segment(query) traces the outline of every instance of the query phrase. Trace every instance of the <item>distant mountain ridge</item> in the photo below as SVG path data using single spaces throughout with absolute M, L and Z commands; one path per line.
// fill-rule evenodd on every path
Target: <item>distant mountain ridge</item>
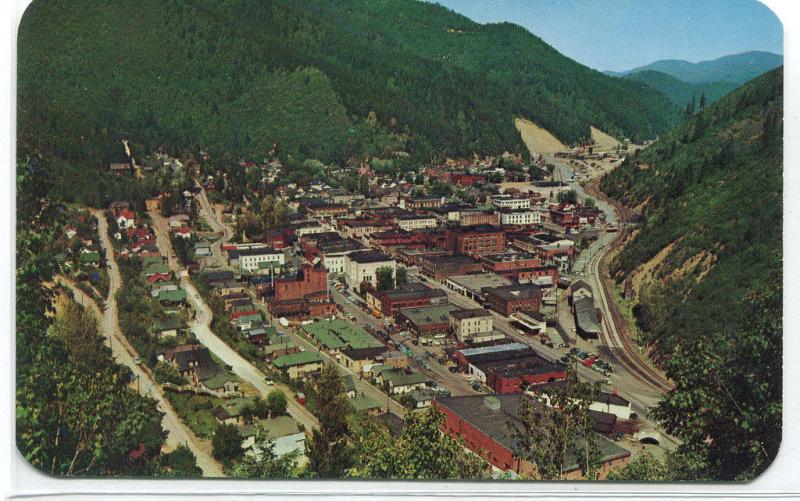
M 694 63 L 683 60 L 660 60 L 644 66 L 620 72 L 606 72 L 614 76 L 623 76 L 648 70 L 661 72 L 688 83 L 730 82 L 740 85 L 783 64 L 783 55 L 762 51 L 749 51 L 740 54 L 728 55 L 716 59 Z
M 703 83 L 691 83 L 680 80 L 668 74 L 653 70 L 645 70 L 626 75 L 622 78 L 628 80 L 639 82 L 659 91 L 680 107 L 684 107 L 694 99 L 699 104 L 700 96 L 705 95 L 707 105 L 712 104 L 739 86 L 735 83 L 723 81 Z

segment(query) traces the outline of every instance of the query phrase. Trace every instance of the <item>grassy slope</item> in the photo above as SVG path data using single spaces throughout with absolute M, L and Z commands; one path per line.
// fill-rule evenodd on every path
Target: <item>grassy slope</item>
M 607 77 L 565 58 L 537 38 L 518 27 L 506 24 L 481 26 L 443 8 L 419 2 L 344 0 L 329 2 L 231 0 L 224 5 L 212 0 L 143 0 L 136 2 L 85 0 L 35 0 L 20 25 L 19 54 L 20 137 L 22 146 L 42 149 L 72 161 L 101 165 L 118 154 L 118 140 L 125 136 L 144 151 L 162 144 L 175 151 L 204 147 L 218 153 L 261 157 L 267 144 L 283 142 L 283 153 L 329 161 L 397 144 L 397 137 L 407 138 L 405 148 L 422 158 L 443 154 L 494 153 L 500 150 L 525 151 L 514 125 L 514 116 L 528 116 L 568 143 L 588 134 L 589 123 L 611 132 L 635 136 L 653 136 L 666 130 L 676 119 L 677 110 L 656 92 L 639 92 L 635 85 Z M 363 122 L 370 110 L 376 112 L 382 132 L 371 131 Z M 384 135 L 390 129 L 396 136 L 375 145 L 374 134 Z M 467 33 L 449 33 L 448 26 L 462 26 Z M 297 81 L 312 76 L 313 86 Z
M 683 336 L 720 336 L 741 324 L 744 313 L 741 300 L 746 292 L 764 284 L 768 272 L 781 268 L 782 218 L 782 96 L 783 72 L 781 68 L 760 77 L 737 90 L 648 148 L 602 180 L 602 189 L 611 196 L 622 200 L 631 207 L 645 203 L 645 220 L 640 234 L 629 243 L 612 264 L 612 271 L 621 280 L 655 257 L 663 249 L 674 242 L 672 250 L 645 281 L 640 292 L 638 314 L 641 325 L 664 354 L 670 353 Z M 705 264 L 695 262 L 699 257 L 706 258 Z
M 688 83 L 661 72 L 650 70 L 646 70 L 626 75 L 623 79 L 640 82 L 662 93 L 678 106 L 683 107 L 694 99 L 697 107 L 701 95 L 705 93 L 707 105 L 714 103 L 737 87 L 735 83 L 723 82 L 714 82 L 698 84 Z

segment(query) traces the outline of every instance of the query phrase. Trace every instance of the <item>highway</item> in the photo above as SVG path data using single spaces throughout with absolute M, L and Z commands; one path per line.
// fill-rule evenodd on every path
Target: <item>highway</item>
M 196 458 L 197 464 L 203 472 L 203 477 L 225 477 L 222 466 L 211 455 L 210 443 L 201 440 L 182 422 L 161 390 L 143 366 L 134 363 L 133 359 L 140 357 L 123 334 L 119 326 L 117 304 L 115 295 L 122 283 L 112 244 L 108 235 L 108 225 L 104 213 L 99 210 L 91 210 L 98 223 L 99 240 L 109 266 L 109 293 L 105 303 L 105 310 L 102 315 L 95 301 L 67 281 L 62 279 L 75 293 L 76 300 L 95 311 L 101 321 L 102 330 L 116 360 L 130 368 L 137 379 L 140 393 L 155 399 L 158 403 L 158 407 L 164 414 L 162 425 L 167 432 L 166 445 L 172 449 L 183 443 L 191 449 Z

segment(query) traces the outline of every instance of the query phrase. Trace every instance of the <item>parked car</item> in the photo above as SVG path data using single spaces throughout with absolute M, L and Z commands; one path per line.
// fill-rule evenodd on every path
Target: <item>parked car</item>
M 459 367 L 457 366 L 452 366 L 447 369 L 452 373 L 457 373 L 459 371 Z
M 568 364 L 570 360 L 571 359 L 567 356 L 564 356 L 560 358 L 560 362 L 565 363 L 563 364 Z

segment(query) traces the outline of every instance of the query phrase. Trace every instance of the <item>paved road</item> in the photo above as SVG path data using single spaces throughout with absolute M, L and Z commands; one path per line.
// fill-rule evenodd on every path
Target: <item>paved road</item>
M 198 465 L 203 472 L 203 477 L 225 477 L 221 466 L 212 458 L 210 444 L 199 439 L 180 419 L 158 385 L 153 380 L 150 374 L 133 362 L 133 358 L 138 358 L 138 354 L 122 333 L 119 326 L 117 305 L 115 295 L 122 282 L 107 229 L 108 225 L 104 213 L 98 210 L 92 210 L 93 215 L 97 218 L 101 246 L 104 250 L 109 269 L 109 294 L 105 303 L 106 307 L 102 315 L 96 303 L 78 289 L 74 288 L 75 295 L 84 306 L 89 305 L 102 320 L 103 332 L 116 360 L 129 367 L 139 382 L 139 391 L 144 395 L 154 398 L 158 403 L 158 407 L 164 414 L 162 425 L 167 432 L 166 444 L 172 448 L 182 444 L 187 445 L 195 455 Z
M 200 213 L 212 229 L 218 233 L 222 233 L 222 236 L 212 243 L 211 249 L 219 266 L 224 269 L 230 269 L 222 251 L 222 246 L 233 238 L 234 230 L 224 223 L 222 212 L 216 213 L 208 200 L 206 191 L 200 183 L 195 180 L 196 186 L 202 191 L 195 197 L 199 204 Z
M 168 235 L 167 223 L 158 210 L 157 202 L 153 200 L 148 200 L 148 212 L 152 220 L 158 246 L 162 254 L 167 256 L 168 265 L 180 279 L 181 286 L 187 293 L 188 301 L 195 311 L 195 316 L 190 327 L 199 342 L 205 346 L 226 364 L 231 366 L 233 371 L 236 375 L 256 388 L 264 397 L 276 387 L 267 383 L 265 374 L 253 365 L 212 332 L 210 325 L 213 318 L 213 314 L 210 308 L 204 301 L 190 279 L 188 273 L 181 268 L 172 248 Z M 290 416 L 303 425 L 308 432 L 319 425 L 318 420 L 311 412 L 296 401 L 294 396 L 287 388 L 279 386 L 287 397 L 288 405 L 287 409 Z

